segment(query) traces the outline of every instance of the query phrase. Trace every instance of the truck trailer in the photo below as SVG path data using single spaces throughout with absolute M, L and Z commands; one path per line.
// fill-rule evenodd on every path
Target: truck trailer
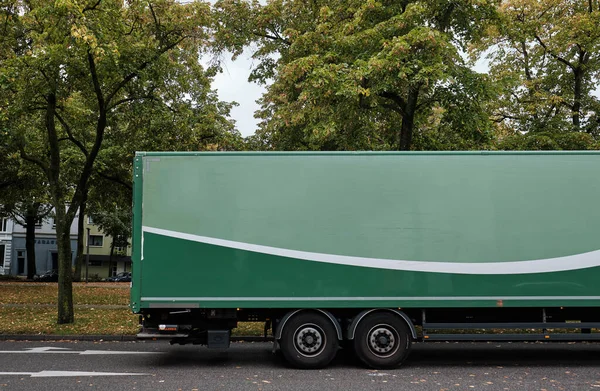
M 298 368 L 322 368 L 329 363 L 341 347 L 351 349 L 365 365 L 375 368 L 393 368 L 405 361 L 413 342 L 448 340 L 573 341 L 599 340 L 600 319 L 600 152 L 284 152 L 194 153 L 138 152 L 134 159 L 134 211 L 131 309 L 141 317 L 140 338 L 168 338 L 173 343 L 205 344 L 210 348 L 228 348 L 232 329 L 241 321 L 262 321 L 286 360 Z

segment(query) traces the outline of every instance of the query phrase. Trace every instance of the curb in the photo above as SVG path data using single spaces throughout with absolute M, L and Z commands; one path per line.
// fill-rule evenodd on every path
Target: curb
M 0 335 L 0 341 L 70 341 L 121 342 L 155 342 L 155 340 L 149 339 L 140 340 L 134 335 L 29 335 L 21 334 L 12 335 L 8 334 L 6 335 Z M 269 342 L 273 341 L 273 337 L 253 336 L 231 336 L 231 342 Z

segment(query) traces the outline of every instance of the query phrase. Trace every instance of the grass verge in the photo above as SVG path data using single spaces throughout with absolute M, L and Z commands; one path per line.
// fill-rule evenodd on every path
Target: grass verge
M 74 304 L 86 308 L 75 308 L 75 323 L 61 326 L 56 323 L 57 315 L 57 283 L 33 283 L 0 281 L 0 320 L 0 334 L 27 334 L 42 335 L 46 334 L 63 335 L 134 335 L 139 331 L 138 316 L 133 314 L 130 309 L 126 307 L 129 303 L 129 283 L 88 285 L 77 283 L 73 285 Z M 240 336 L 259 336 L 263 335 L 264 322 L 241 322 L 233 331 L 233 335 Z M 123 306 L 123 308 L 108 309 L 93 307 L 106 305 Z
M 75 310 L 75 320 L 74 324 L 60 325 L 56 324 L 57 314 L 56 308 L 32 306 L 15 308 L 7 307 L 0 307 L 0 318 L 6 319 L 1 328 L 3 334 L 27 334 L 82 335 L 135 335 L 139 329 L 137 316 L 133 315 L 129 309 L 109 309 L 79 308 Z
M 57 304 L 57 283 L 0 283 L 0 296 L 3 304 Z M 105 287 L 94 286 L 90 286 L 82 284 L 74 284 L 73 289 L 73 299 L 75 305 L 129 305 L 129 288 L 127 284 L 112 284 Z

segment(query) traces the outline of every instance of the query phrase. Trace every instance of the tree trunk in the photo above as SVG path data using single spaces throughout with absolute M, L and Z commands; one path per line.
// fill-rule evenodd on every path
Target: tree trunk
M 36 222 L 38 215 L 39 206 L 33 204 L 28 206 L 25 217 L 26 237 L 27 270 L 27 279 L 31 281 L 37 273 L 36 263 L 35 246 L 35 228 Z
M 114 252 L 115 246 L 115 240 L 114 237 L 111 243 L 111 248 L 109 258 L 109 277 L 113 276 L 112 275 L 112 265 Z
M 87 200 L 87 192 L 88 191 L 84 192 L 84 197 L 81 203 L 79 211 L 78 228 L 78 236 L 76 252 L 76 260 L 73 281 L 81 281 L 82 266 L 85 258 L 84 251 L 85 235 L 84 228 Z
M 399 141 L 399 150 L 404 151 L 408 151 L 411 149 L 414 126 L 414 121 L 419 92 L 418 86 L 410 89 L 407 97 L 406 104 L 403 110 L 403 113 Z
M 74 323 L 74 316 L 72 292 L 72 281 L 73 273 L 71 263 L 70 227 L 73 217 L 68 218 L 67 213 L 63 185 L 60 178 L 60 149 L 55 120 L 56 107 L 56 86 L 52 85 L 53 89 L 47 96 L 47 107 L 45 115 L 46 131 L 47 129 L 50 160 L 46 171 L 49 183 L 49 190 L 54 204 L 57 242 L 59 274 L 58 289 L 58 312 L 57 323 L 60 324 Z
M 572 108 L 572 120 L 574 131 L 580 131 L 580 122 L 581 106 L 582 94 L 583 72 L 582 67 L 577 67 L 574 71 L 574 100 Z
M 65 205 L 56 205 L 56 220 L 57 224 L 56 228 L 58 249 L 59 278 L 58 285 L 58 324 L 66 324 L 74 322 L 74 317 L 72 293 L 72 275 L 73 277 L 70 236 L 70 223 L 67 222 L 66 216 Z

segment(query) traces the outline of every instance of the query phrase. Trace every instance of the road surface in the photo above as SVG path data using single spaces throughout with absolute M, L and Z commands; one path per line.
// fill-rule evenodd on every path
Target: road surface
M 416 343 L 406 365 L 396 370 L 376 371 L 362 368 L 349 353 L 341 351 L 328 370 L 298 370 L 287 367 L 278 356 L 271 354 L 271 343 L 233 343 L 229 350 L 217 351 L 198 346 L 171 346 L 166 341 L 148 342 L 7 342 L 0 342 L 0 390 L 194 390 L 198 391 L 211 390 L 400 390 L 440 391 L 471 390 L 503 391 L 544 390 L 600 390 L 600 344 L 534 343 Z

